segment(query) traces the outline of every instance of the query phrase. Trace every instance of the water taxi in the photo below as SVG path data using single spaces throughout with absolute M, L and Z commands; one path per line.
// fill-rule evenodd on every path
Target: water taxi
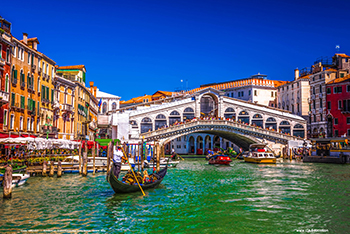
M 302 162 L 308 162 L 331 163 L 350 163 L 350 151 L 349 138 L 343 137 L 339 137 L 337 138 L 316 138 L 310 139 L 311 141 L 312 147 L 309 155 L 305 155 Z
M 255 144 L 251 144 L 249 148 L 249 152 L 243 157 L 245 162 L 252 163 L 270 164 L 274 164 L 276 163 L 276 159 L 273 152 L 267 148 L 267 144 L 261 144 L 257 143 Z

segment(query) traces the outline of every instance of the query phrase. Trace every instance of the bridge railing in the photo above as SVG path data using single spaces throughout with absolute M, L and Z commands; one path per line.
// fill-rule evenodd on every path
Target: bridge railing
M 235 121 L 225 120 L 191 120 L 193 121 L 177 124 L 179 125 L 173 125 L 169 127 L 165 128 L 158 129 L 154 131 L 146 132 L 141 134 L 142 137 L 148 138 L 159 135 L 165 134 L 170 132 L 174 132 L 180 130 L 192 127 L 206 125 L 216 125 L 229 126 L 248 131 L 257 132 L 264 135 L 267 135 L 287 140 L 302 140 L 302 138 L 279 132 L 276 130 L 264 129 L 260 127 L 256 126 L 253 126 Z

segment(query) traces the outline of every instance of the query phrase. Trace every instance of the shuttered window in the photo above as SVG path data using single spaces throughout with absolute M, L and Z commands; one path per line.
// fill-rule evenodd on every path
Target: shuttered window
M 15 103 L 16 99 L 15 101 L 16 94 L 15 93 L 11 93 L 11 106 L 15 106 Z
M 21 109 L 25 109 L 25 97 L 23 96 L 21 96 Z

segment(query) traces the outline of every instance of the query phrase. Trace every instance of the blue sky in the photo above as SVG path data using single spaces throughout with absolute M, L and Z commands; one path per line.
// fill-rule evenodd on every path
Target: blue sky
M 124 100 L 147 94 L 152 94 L 158 90 L 172 91 L 180 87 L 196 88 L 201 84 L 239 79 L 248 77 L 259 72 L 268 75 L 269 79 L 284 80 L 292 80 L 295 68 L 310 67 L 319 56 L 333 56 L 336 51 L 335 46 L 340 44 L 340 52 L 350 54 L 350 22 L 349 11 L 350 1 L 344 0 L 325 1 L 289 0 L 278 1 L 260 0 L 231 1 L 209 0 L 194 1 L 188 0 L 123 0 L 97 1 L 77 0 L 28 1 L 9 0 L 1 2 L 0 15 L 12 23 L 12 34 L 18 38 L 22 38 L 22 33 L 26 32 L 31 37 L 38 37 L 40 43 L 38 49 L 54 60 L 59 66 L 83 64 L 87 67 L 87 81 L 94 81 L 100 90 L 120 96 Z

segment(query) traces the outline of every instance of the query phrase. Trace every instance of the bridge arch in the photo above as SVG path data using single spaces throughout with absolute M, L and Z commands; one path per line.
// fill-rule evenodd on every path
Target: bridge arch
M 215 94 L 211 93 L 206 93 L 201 96 L 200 97 L 200 110 L 201 116 L 218 116 L 218 102 L 219 104 L 218 98 Z

